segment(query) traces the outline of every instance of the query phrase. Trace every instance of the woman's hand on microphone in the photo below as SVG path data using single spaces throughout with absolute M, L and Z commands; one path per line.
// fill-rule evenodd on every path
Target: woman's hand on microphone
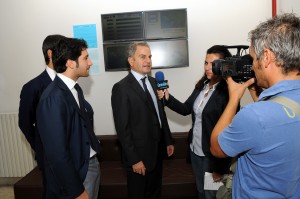
M 166 99 L 168 102 L 169 98 L 169 94 L 168 89 L 163 89 L 165 90 L 157 90 L 157 92 L 159 100 L 160 100 L 165 97 L 165 101 Z
M 161 100 L 164 96 L 164 90 L 157 90 L 157 92 L 159 100 Z

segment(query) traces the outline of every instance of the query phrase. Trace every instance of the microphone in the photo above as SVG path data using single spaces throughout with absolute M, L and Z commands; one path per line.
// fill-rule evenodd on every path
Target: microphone
M 164 77 L 164 73 L 162 71 L 158 71 L 155 73 L 155 77 L 157 85 L 158 90 L 163 90 L 169 88 L 168 80 L 165 80 Z M 164 96 L 161 100 L 161 101 L 164 107 L 165 105 L 165 98 Z

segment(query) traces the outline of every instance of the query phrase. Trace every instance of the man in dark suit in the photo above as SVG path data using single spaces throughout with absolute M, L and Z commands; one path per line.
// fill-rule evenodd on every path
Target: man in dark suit
M 93 130 L 93 110 L 89 103 L 84 99 L 82 91 L 77 82 L 78 78 L 89 76 L 89 70 L 92 64 L 88 54 L 86 41 L 72 38 L 65 38 L 59 42 L 53 53 L 54 68 L 57 73 L 56 77 L 43 93 L 37 108 L 37 126 L 44 149 L 45 175 L 47 181 L 46 192 L 46 198 L 71 198 L 88 198 L 95 199 L 97 198 L 100 181 L 100 168 L 97 156 L 100 152 L 100 145 Z
M 40 138 L 36 131 L 36 108 L 38 104 L 40 98 L 42 94 L 45 89 L 52 81 L 55 78 L 56 72 L 54 71 L 52 59 L 52 51 L 59 41 L 65 37 L 61 35 L 50 35 L 45 38 L 43 42 L 42 49 L 46 65 L 47 65 L 46 69 L 39 75 L 25 84 L 22 88 L 20 96 L 19 113 L 19 127 L 25 136 L 35 153 L 35 157 L 38 166 L 43 173 L 43 151 Z M 44 187 L 46 183 L 43 176 L 43 181 Z
M 172 139 L 169 127 L 162 104 L 157 97 L 155 79 L 148 75 L 151 71 L 152 64 L 151 57 L 151 52 L 150 48 L 146 42 L 133 42 L 128 49 L 128 60 L 131 70 L 127 76 L 113 86 L 111 100 L 115 125 L 118 136 L 122 146 L 122 151 L 124 163 L 127 170 L 127 177 L 128 195 L 130 199 L 155 199 L 160 198 L 162 175 L 162 161 L 164 153 L 171 157 L 174 151 L 174 147 L 172 144 Z

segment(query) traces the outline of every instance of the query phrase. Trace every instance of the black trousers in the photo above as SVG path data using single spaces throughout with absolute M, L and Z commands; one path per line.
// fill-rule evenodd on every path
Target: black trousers
M 131 199 L 158 199 L 160 198 L 162 182 L 162 158 L 159 157 L 157 163 L 156 167 L 151 171 L 149 172 L 146 171 L 146 175 L 145 176 L 135 173 L 131 170 L 127 170 L 127 180 L 128 198 Z

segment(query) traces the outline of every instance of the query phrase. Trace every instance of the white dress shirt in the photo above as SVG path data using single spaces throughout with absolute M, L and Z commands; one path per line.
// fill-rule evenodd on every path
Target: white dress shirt
M 195 113 L 195 120 L 193 128 L 193 136 L 192 143 L 190 143 L 190 148 L 196 155 L 201 156 L 205 156 L 203 151 L 202 148 L 202 114 L 203 110 L 219 82 L 215 84 L 210 88 L 208 84 L 205 84 L 202 90 L 199 94 L 194 103 L 193 108 L 193 109 Z
M 76 82 L 70 78 L 63 75 L 59 73 L 56 75 L 65 83 L 72 93 L 79 107 L 80 108 L 78 96 L 78 94 L 75 88 L 74 87 L 77 82 Z M 96 153 L 90 146 L 90 157 L 93 157 Z

